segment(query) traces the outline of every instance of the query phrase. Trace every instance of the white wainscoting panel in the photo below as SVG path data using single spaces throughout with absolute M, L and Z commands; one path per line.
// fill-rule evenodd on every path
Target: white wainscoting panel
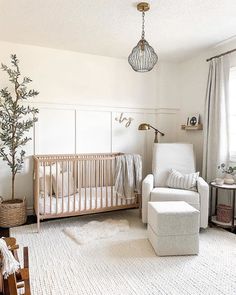
M 153 147 L 155 136 L 155 131 L 152 129 L 145 131 L 141 131 L 139 132 L 144 133 L 145 137 L 145 147 L 144 151 L 145 151 L 143 159 L 144 171 L 145 174 L 144 177 L 148 174 L 152 172 L 152 161 Z M 161 131 L 163 131 L 162 130 L 157 121 L 157 115 L 155 114 L 145 114 L 145 122 L 151 125 Z M 161 141 L 161 137 L 159 133 L 158 138 L 158 140 Z
M 142 154 L 143 156 L 145 144 L 145 138 L 142 133 L 143 132 L 138 131 L 138 127 L 141 122 L 145 119 L 145 115 L 141 113 L 129 113 L 124 111 L 123 116 L 127 118 L 132 117 L 133 119 L 129 127 L 125 127 L 125 122 L 124 120 L 121 124 L 120 122 L 115 120 L 115 118 L 119 118 L 121 113 L 119 112 L 113 112 L 112 115 L 112 149 L 114 152 L 135 153 Z
M 176 113 L 166 113 L 165 112 L 157 114 L 157 124 L 160 129 L 166 135 L 163 137 L 158 137 L 160 138 L 160 142 L 176 142 L 177 140 L 177 135 L 180 128 L 180 125 L 177 124 L 177 117 Z
M 76 153 L 109 153 L 112 151 L 111 142 L 111 112 L 101 111 L 89 111 L 77 110 L 76 113 Z
M 35 127 L 35 154 L 62 154 L 75 153 L 75 110 L 62 109 L 50 108 L 40 108 L 39 116 L 38 117 L 39 119 Z
M 16 182 L 17 197 L 27 197 L 28 208 L 32 208 L 33 202 L 33 168 L 32 155 L 37 154 L 100 153 L 109 152 L 139 153 L 143 158 L 143 178 L 151 171 L 152 153 L 154 137 L 154 130 L 140 131 L 138 129 L 139 124 L 147 122 L 167 134 L 163 137 L 159 137 L 159 142 L 172 142 L 176 141 L 177 128 L 181 128 L 176 123 L 176 114 L 178 110 L 174 109 L 159 109 L 155 110 L 105 107 L 71 105 L 49 104 L 40 103 L 32 105 L 39 108 L 39 120 L 28 136 L 31 136 L 33 140 L 27 144 L 25 148 L 26 152 L 26 158 L 24 168 L 21 173 L 17 175 Z M 11 187 L 10 189 L 11 177 L 9 167 L 0 160 L 0 195 L 6 199 L 10 197 Z M 115 118 L 119 119 L 122 112 L 124 117 L 133 119 L 129 127 L 125 127 L 126 120 L 120 123 Z

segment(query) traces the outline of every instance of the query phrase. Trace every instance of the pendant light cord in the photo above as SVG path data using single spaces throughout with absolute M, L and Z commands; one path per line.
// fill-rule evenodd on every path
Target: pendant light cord
M 145 39 L 145 34 L 144 25 L 145 21 L 144 16 L 145 18 L 145 13 L 143 10 L 142 15 L 142 32 L 141 39 Z

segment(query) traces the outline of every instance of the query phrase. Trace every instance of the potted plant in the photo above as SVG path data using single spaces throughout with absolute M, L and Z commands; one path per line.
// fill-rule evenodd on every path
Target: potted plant
M 38 109 L 36 108 L 24 105 L 27 99 L 37 96 L 39 93 L 33 89 L 28 89 L 27 86 L 32 81 L 29 77 L 22 76 L 19 67 L 19 61 L 15 55 L 11 55 L 11 68 L 1 63 L 1 69 L 6 72 L 13 87 L 11 91 L 7 87 L 0 89 L 0 157 L 4 161 L 6 161 L 11 171 L 11 200 L 5 200 L 0 203 L 0 227 L 9 227 L 24 224 L 26 221 L 26 202 L 24 198 L 23 199 L 15 198 L 15 182 L 16 174 L 22 170 L 24 161 L 25 152 L 23 148 L 31 139 L 24 134 L 29 131 L 37 120 L 36 114 L 38 113 Z
M 233 174 L 236 170 L 236 169 L 235 165 L 234 167 L 230 166 L 226 166 L 226 165 L 227 164 L 223 163 L 217 167 L 219 168 L 217 169 L 221 170 L 222 173 L 225 173 L 224 182 L 224 183 L 229 184 L 233 184 L 234 182 Z

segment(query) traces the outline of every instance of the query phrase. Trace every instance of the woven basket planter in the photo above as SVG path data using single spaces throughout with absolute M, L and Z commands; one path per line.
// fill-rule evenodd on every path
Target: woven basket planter
M 26 201 L 24 198 L 23 200 L 19 199 L 13 199 L 15 200 L 0 201 L 0 227 L 11 227 L 21 225 L 25 223 L 27 218 L 26 207 Z

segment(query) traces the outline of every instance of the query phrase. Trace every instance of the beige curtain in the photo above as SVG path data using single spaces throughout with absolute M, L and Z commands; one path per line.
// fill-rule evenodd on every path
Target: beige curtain
M 222 57 L 211 60 L 209 64 L 209 70 L 205 104 L 204 135 L 203 167 L 203 176 L 207 181 L 211 181 L 217 176 L 223 176 L 216 167 L 222 163 L 227 163 L 229 159 L 229 114 L 228 116 L 229 108 L 229 75 L 230 69 L 229 56 L 227 55 Z

